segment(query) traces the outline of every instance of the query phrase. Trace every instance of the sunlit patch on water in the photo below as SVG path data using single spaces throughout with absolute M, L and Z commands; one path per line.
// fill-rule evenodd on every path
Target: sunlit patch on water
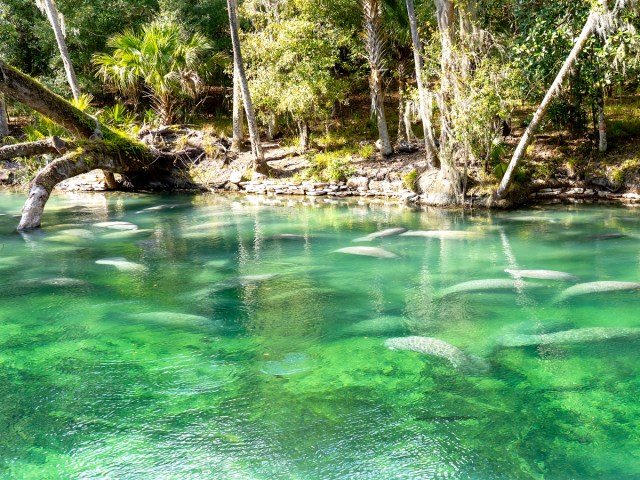
M 0 197 L 0 478 L 351 479 L 423 479 L 640 478 L 638 335 L 640 214 L 631 209 L 604 207 L 559 207 L 526 212 L 482 212 L 420 211 L 377 203 L 308 201 L 305 208 L 288 199 L 262 200 L 256 197 L 115 195 L 53 196 L 39 231 L 22 234 L 14 232 L 23 197 L 4 193 Z

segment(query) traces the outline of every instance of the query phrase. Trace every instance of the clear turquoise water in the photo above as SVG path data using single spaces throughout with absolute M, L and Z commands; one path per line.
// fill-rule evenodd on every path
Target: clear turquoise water
M 469 280 L 509 278 L 504 268 L 561 270 L 580 277 L 582 282 L 606 280 L 640 281 L 640 210 L 611 207 L 562 207 L 503 213 L 427 211 L 373 204 L 315 202 L 313 206 L 265 204 L 245 197 L 101 195 L 79 197 L 59 196 L 50 201 L 41 231 L 23 235 L 13 232 L 24 196 L 2 193 L 0 203 L 0 479 L 429 479 L 533 479 L 640 478 L 640 341 L 633 335 L 613 340 L 510 348 L 498 345 L 503 335 L 546 333 L 590 327 L 640 327 L 640 291 L 599 293 L 554 301 L 572 282 L 531 281 L 537 288 L 479 292 L 439 297 L 444 288 Z M 436 337 L 486 361 L 489 369 L 479 372 L 456 369 L 446 359 L 385 347 L 386 338 L 410 335 Z M 383 248 L 400 256 L 394 260 L 332 253 L 373 231 L 398 226 L 416 230 L 445 229 L 477 232 L 467 239 L 387 237 L 363 245 Z M 107 220 L 136 223 L 140 230 L 129 234 L 94 225 Z M 305 236 L 296 240 L 267 239 L 282 232 Z M 121 257 L 134 264 L 103 264 L 96 261 Z M 625 234 L 619 238 L 593 237 L 611 233 Z M 156 204 L 174 207 L 147 211 Z

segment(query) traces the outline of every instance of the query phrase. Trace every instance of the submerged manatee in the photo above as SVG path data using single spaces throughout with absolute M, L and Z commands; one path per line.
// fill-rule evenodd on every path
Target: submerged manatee
M 532 285 L 520 281 L 505 279 L 483 279 L 481 280 L 474 280 L 457 284 L 442 290 L 438 296 L 441 298 L 448 296 L 459 294 L 470 293 L 489 292 L 499 290 L 516 290 L 516 288 L 530 287 Z
M 128 261 L 123 258 L 109 258 L 107 259 L 101 259 L 96 261 L 95 263 L 101 265 L 110 265 L 116 267 L 119 271 L 130 272 L 140 272 L 148 270 L 144 265 L 133 262 Z
M 136 320 L 148 321 L 160 324 L 164 324 L 172 326 L 204 326 L 214 324 L 209 318 L 202 316 L 190 314 L 166 311 L 158 311 L 156 312 L 150 312 L 140 313 L 129 315 Z
M 300 352 L 286 354 L 281 360 L 268 361 L 264 362 L 260 371 L 265 374 L 278 377 L 291 375 L 307 371 L 311 366 L 311 360 L 307 354 Z
M 554 333 L 533 335 L 517 334 L 504 335 L 498 339 L 498 345 L 506 347 L 517 347 L 539 345 L 549 345 L 596 342 L 624 338 L 632 338 L 640 336 L 640 328 L 612 328 L 594 327 L 592 328 L 574 329 Z
M 363 237 L 358 238 L 353 240 L 353 242 L 368 242 L 378 238 L 382 238 L 399 235 L 408 232 L 406 228 L 397 227 L 399 228 L 393 228 L 387 229 L 369 234 Z
M 304 235 L 296 234 L 282 233 L 284 234 L 277 234 L 265 237 L 264 239 L 265 241 L 284 240 L 305 240 L 305 236 Z
M 515 278 L 528 278 L 549 280 L 568 281 L 578 281 L 579 278 L 568 273 L 550 270 L 528 270 L 508 269 L 503 270 Z
M 380 248 L 372 247 L 347 247 L 341 249 L 335 250 L 334 253 L 342 253 L 355 255 L 366 256 L 381 258 L 399 258 L 396 254 Z
M 94 223 L 93 226 L 98 227 L 119 230 L 137 230 L 138 226 L 132 223 L 124 221 L 108 221 L 104 222 Z
M 404 350 L 416 352 L 426 355 L 442 358 L 446 360 L 456 369 L 469 372 L 478 371 L 485 371 L 489 368 L 487 363 L 482 358 L 467 354 L 458 348 L 444 341 L 435 338 L 416 336 L 410 336 L 406 337 L 399 337 L 387 339 L 383 344 L 393 350 Z
M 467 231 L 445 230 L 430 230 L 426 231 L 418 230 L 416 231 L 408 231 L 400 235 L 402 236 L 423 237 L 428 238 L 449 239 L 466 239 L 471 238 L 478 237 L 482 235 L 482 233 L 478 231 Z
M 279 276 L 279 274 L 258 274 L 254 275 L 249 275 L 237 277 L 215 284 L 213 287 L 206 289 L 208 293 L 212 293 L 241 287 L 249 285 L 262 283 L 275 278 Z
M 557 297 L 556 302 L 563 301 L 573 297 L 588 294 L 606 292 L 640 290 L 640 283 L 636 282 L 606 281 L 597 281 L 595 282 L 591 282 L 583 283 L 570 287 L 565 290 Z
M 387 335 L 397 333 L 405 328 L 406 319 L 401 317 L 389 316 L 384 316 L 358 322 L 345 328 L 344 332 L 352 335 L 373 336 Z

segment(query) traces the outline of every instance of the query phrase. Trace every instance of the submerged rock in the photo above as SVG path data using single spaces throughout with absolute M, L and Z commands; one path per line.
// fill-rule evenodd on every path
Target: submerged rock
M 410 336 L 406 337 L 399 337 L 387 339 L 383 344 L 393 350 L 405 350 L 446 359 L 456 369 L 470 372 L 477 371 L 486 371 L 489 367 L 487 362 L 480 358 L 472 355 L 467 354 L 458 348 L 446 342 L 432 337 Z
M 533 335 L 517 334 L 504 335 L 498 339 L 498 345 L 506 347 L 518 347 L 538 345 L 548 345 L 596 342 L 624 338 L 634 338 L 640 336 L 640 328 L 614 328 L 595 327 L 591 328 L 575 329 L 547 334 L 537 334 Z
M 587 294 L 607 292 L 640 290 L 640 283 L 636 282 L 606 281 L 597 281 L 595 282 L 591 282 L 583 283 L 570 287 L 565 290 L 557 297 L 556 302 L 563 301 L 573 297 Z
M 397 227 L 399 228 L 392 228 L 372 233 L 363 237 L 358 238 L 352 241 L 355 242 L 368 242 L 378 238 L 383 238 L 391 236 L 399 235 L 408 232 L 406 228 Z
M 381 258 L 396 258 L 400 257 L 396 254 L 380 248 L 372 247 L 348 247 L 336 250 L 335 249 L 334 253 L 342 253 L 355 255 L 366 256 Z
M 568 273 L 551 270 L 528 270 L 508 269 L 503 270 L 515 278 L 527 278 L 562 281 L 578 281 L 579 278 Z

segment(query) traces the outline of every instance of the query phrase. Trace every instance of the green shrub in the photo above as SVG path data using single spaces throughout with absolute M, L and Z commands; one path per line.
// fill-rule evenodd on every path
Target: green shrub
M 418 172 L 414 169 L 409 172 L 403 175 L 402 176 L 403 185 L 405 188 L 415 192 L 417 192 L 418 188 L 417 182 L 418 176 Z

